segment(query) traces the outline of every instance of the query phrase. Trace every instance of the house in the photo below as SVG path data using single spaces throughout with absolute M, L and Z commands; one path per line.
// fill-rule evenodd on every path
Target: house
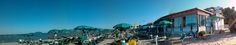
M 156 21 L 160 21 L 162 19 L 167 19 L 172 22 L 174 23 L 172 24 L 167 26 L 167 30 L 166 28 L 165 32 L 172 32 L 172 34 L 179 34 L 181 32 L 190 33 L 188 32 L 192 31 L 196 33 L 201 31 L 205 31 L 209 33 L 210 33 L 214 30 L 222 30 L 224 26 L 224 20 L 222 15 L 221 10 L 217 9 L 219 8 L 214 8 L 214 10 L 208 11 L 196 8 L 192 8 L 194 9 L 185 10 L 180 12 L 169 14 L 155 21 L 156 23 Z
M 213 30 L 224 30 L 225 29 L 224 26 L 225 22 L 224 24 L 224 17 L 222 11 L 221 12 L 222 8 L 220 7 L 213 7 L 211 8 L 204 9 L 210 11 L 208 12 L 213 12 L 213 17 L 212 15 L 213 19 L 211 20 L 215 20 L 211 23 L 213 23 Z M 214 19 L 215 18 L 217 19 Z M 214 26 L 215 26 L 215 27 L 214 28 Z

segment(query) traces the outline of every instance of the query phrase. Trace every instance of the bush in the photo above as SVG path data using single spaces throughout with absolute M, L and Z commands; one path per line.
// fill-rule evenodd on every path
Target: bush
M 206 33 L 206 31 L 201 31 L 197 34 L 200 36 L 204 36 Z

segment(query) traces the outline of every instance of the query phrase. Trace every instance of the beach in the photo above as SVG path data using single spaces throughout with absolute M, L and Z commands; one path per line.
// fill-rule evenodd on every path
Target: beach
M 185 41 L 187 44 L 188 45 L 236 45 L 235 41 L 236 43 L 236 34 L 234 33 L 225 33 L 223 34 L 218 34 L 210 36 L 210 38 L 205 40 L 189 41 L 191 40 Z

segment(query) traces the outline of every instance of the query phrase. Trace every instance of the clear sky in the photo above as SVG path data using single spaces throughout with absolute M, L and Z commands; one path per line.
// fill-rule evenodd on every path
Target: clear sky
M 115 25 L 119 23 L 141 24 L 145 24 L 156 20 L 160 17 L 169 14 L 169 13 L 176 12 L 193 8 L 197 7 L 198 8 L 202 9 L 213 6 L 218 6 L 227 7 L 236 6 L 236 1 L 232 0 L 0 0 L 0 34 L 14 34 L 27 33 L 40 31 L 41 32 L 46 32 L 50 30 L 51 29 L 71 29 L 77 26 L 81 25 L 85 25 L 102 28 L 108 28 L 110 29 Z

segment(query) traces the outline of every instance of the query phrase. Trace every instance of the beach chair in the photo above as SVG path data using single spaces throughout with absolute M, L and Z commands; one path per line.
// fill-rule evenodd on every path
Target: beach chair
M 183 33 L 179 39 L 180 40 L 182 45 L 184 45 L 184 42 L 186 35 L 184 34 Z

